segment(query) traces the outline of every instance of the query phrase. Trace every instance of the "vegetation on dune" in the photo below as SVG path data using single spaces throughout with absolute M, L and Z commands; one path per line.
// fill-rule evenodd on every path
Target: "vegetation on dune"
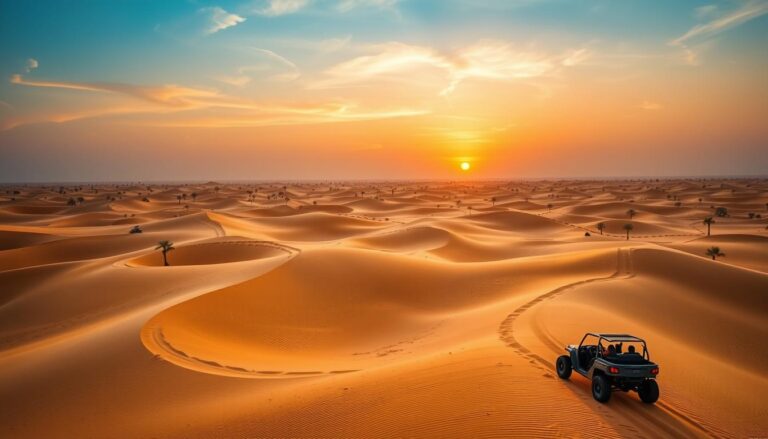
M 707 217 L 703 219 L 703 224 L 707 225 L 707 236 L 710 236 L 711 234 L 711 225 L 716 222 L 715 221 L 712 217 Z
M 624 225 L 623 228 L 626 232 L 626 238 L 628 241 L 630 237 L 630 233 L 634 228 L 633 224 L 629 223 L 628 223 Z
M 713 259 L 711 260 L 716 260 L 717 257 L 726 257 L 725 253 L 721 252 L 720 248 L 716 246 L 712 247 L 708 248 L 705 253 L 705 254 L 709 256 Z
M 166 240 L 161 240 L 155 248 L 157 250 L 161 250 L 163 258 L 164 266 L 169 266 L 167 259 L 167 253 L 175 249 L 173 242 Z

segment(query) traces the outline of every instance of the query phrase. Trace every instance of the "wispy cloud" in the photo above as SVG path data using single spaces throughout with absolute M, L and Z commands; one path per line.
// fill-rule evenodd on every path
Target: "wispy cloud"
M 207 35 L 213 34 L 222 30 L 235 26 L 240 23 L 244 22 L 246 18 L 240 16 L 229 12 L 220 7 L 216 6 L 217 7 L 208 7 L 200 9 L 199 12 L 205 15 L 207 15 L 209 20 L 204 32 Z
M 270 0 L 267 4 L 253 9 L 253 12 L 260 15 L 271 17 L 280 16 L 295 13 L 306 7 L 311 2 L 308 0 Z
M 640 108 L 647 111 L 657 111 L 662 109 L 663 107 L 662 105 L 656 102 L 646 100 L 644 101 L 643 101 L 639 107 Z
M 287 48 L 305 50 L 314 52 L 327 53 L 339 51 L 349 46 L 352 40 L 352 35 L 347 35 L 342 37 L 331 38 L 315 40 L 307 39 L 278 39 L 274 41 L 276 45 Z
M 362 7 L 372 7 L 396 11 L 396 7 L 400 0 L 341 0 L 337 5 L 336 9 L 342 12 L 348 12 L 354 9 Z
M 37 60 L 33 58 L 28 58 L 30 59 L 27 59 L 25 71 L 28 73 L 35 69 L 39 68 L 39 64 Z
M 262 79 L 277 81 L 291 81 L 297 79 L 300 75 L 299 69 L 293 62 L 282 56 L 270 50 L 258 48 L 252 48 L 251 50 L 261 60 L 257 63 L 238 68 L 236 76 L 219 76 L 215 78 L 220 81 L 235 86 L 244 86 L 252 82 L 255 76 L 260 74 Z
M 121 94 L 156 104 L 173 107 L 189 108 L 198 106 L 207 99 L 213 99 L 217 97 L 217 93 L 213 91 L 173 85 L 153 86 L 140 86 L 131 84 L 115 83 L 85 82 L 51 81 L 28 80 L 21 75 L 17 74 L 11 76 L 10 82 L 14 84 L 33 87 L 53 88 L 83 91 L 108 93 Z
M 684 47 L 690 42 L 705 40 L 706 39 L 758 17 L 768 13 L 768 2 L 764 1 L 749 1 L 744 3 L 737 9 L 721 15 L 717 18 L 703 24 L 699 24 L 693 27 L 680 37 L 670 41 L 670 45 Z M 716 10 L 712 9 L 705 9 L 702 11 L 700 7 L 697 13 L 713 14 Z
M 48 112 L 35 115 L 22 115 L 12 120 L 4 120 L 0 129 L 8 129 L 29 123 L 48 122 L 65 122 L 98 117 L 150 115 L 142 124 L 157 126 L 247 127 L 257 126 L 311 124 L 384 119 L 422 115 L 429 111 L 416 108 L 360 108 L 353 102 L 332 102 L 296 104 L 264 103 L 222 93 L 216 90 L 195 88 L 176 85 L 144 86 L 118 83 L 53 81 L 38 81 L 28 80 L 21 75 L 13 75 L 10 83 L 29 87 L 48 88 L 111 94 L 123 98 L 106 107 L 84 108 L 81 102 L 74 111 Z
M 325 79 L 315 83 L 313 87 L 322 88 L 362 82 L 374 78 L 397 74 L 426 67 L 444 72 L 448 79 L 448 83 L 439 93 L 444 96 L 452 93 L 461 82 L 473 78 L 508 80 L 539 77 L 552 74 L 563 67 L 570 67 L 580 64 L 591 55 L 584 49 L 575 50 L 563 55 L 551 55 L 517 49 L 509 43 L 494 41 L 484 41 L 447 55 L 428 47 L 410 45 L 394 42 L 372 47 L 379 53 L 358 57 L 334 66 L 325 72 Z
M 717 5 L 711 4 L 709 5 L 705 5 L 695 8 L 695 16 L 700 19 L 704 19 L 712 17 L 716 15 L 719 9 Z

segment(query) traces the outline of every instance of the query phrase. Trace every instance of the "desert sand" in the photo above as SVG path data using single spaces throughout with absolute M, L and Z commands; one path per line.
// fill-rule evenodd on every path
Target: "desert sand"
M 18 438 L 285 437 L 765 437 L 768 429 L 768 181 L 759 179 L 646 179 L 630 181 L 385 182 L 21 185 L 0 188 L 0 436 Z M 660 364 L 661 400 L 655 405 L 642 404 L 635 393 L 616 393 L 606 405 L 593 401 L 587 380 L 575 374 L 569 382 L 558 379 L 553 364 L 567 344 L 577 343 L 585 332 L 629 332 L 647 339 L 652 360 Z M 161 239 L 174 242 L 166 267 L 156 245 Z M 726 255 L 713 261 L 704 251 L 715 245 Z M 702 219 L 714 215 L 710 237 Z M 717 207 L 727 208 L 727 216 L 716 217 Z M 628 240 L 623 225 L 634 225 Z M 137 224 L 143 233 L 128 233 Z

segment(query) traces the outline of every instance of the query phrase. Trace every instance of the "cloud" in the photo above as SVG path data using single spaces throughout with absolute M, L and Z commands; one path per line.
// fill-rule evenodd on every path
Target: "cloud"
M 539 77 L 553 74 L 561 68 L 575 66 L 587 59 L 591 55 L 584 49 L 572 51 L 566 55 L 551 55 L 521 50 L 508 43 L 495 41 L 484 41 L 447 55 L 428 47 L 410 45 L 394 42 L 371 47 L 379 52 L 372 55 L 364 55 L 342 63 L 325 71 L 325 79 L 312 84 L 316 88 L 333 87 L 366 81 L 378 77 L 397 75 L 427 67 L 444 72 L 450 82 L 439 93 L 444 96 L 451 94 L 462 81 L 474 78 L 509 80 Z
M 39 68 L 39 64 L 37 60 L 33 58 L 28 58 L 26 64 L 26 72 L 28 73 L 35 69 Z
M 257 48 L 250 49 L 261 59 L 261 63 L 240 67 L 237 71 L 237 76 L 219 76 L 216 79 L 227 84 L 240 87 L 244 86 L 250 83 L 258 74 L 262 74 L 262 78 L 277 81 L 291 81 L 296 79 L 300 76 L 300 72 L 297 66 L 292 62 L 286 58 L 270 50 Z
M 661 104 L 654 102 L 646 100 L 641 103 L 640 108 L 647 111 L 657 111 L 662 109 L 663 107 Z
M 309 4 L 309 0 L 270 0 L 267 6 L 260 8 L 254 9 L 254 13 L 265 16 L 272 17 L 285 15 L 295 13 L 304 8 Z
M 217 7 L 208 7 L 200 9 L 199 12 L 209 16 L 209 22 L 204 31 L 205 35 L 210 35 L 238 24 L 244 22 L 246 18 L 228 12 L 220 7 L 216 6 Z
M 118 99 L 105 107 L 102 103 L 98 108 L 84 108 L 81 102 L 75 110 L 20 115 L 16 118 L 3 120 L 0 129 L 8 129 L 25 124 L 44 122 L 63 122 L 102 117 L 124 117 L 135 123 L 151 126 L 230 127 L 245 127 L 312 124 L 372 120 L 417 116 L 427 114 L 428 110 L 407 108 L 360 109 L 355 103 L 339 102 L 293 104 L 266 103 L 224 94 L 216 90 L 194 88 L 177 85 L 144 86 L 118 83 L 53 81 L 34 81 L 17 74 L 10 77 L 13 84 L 30 87 L 60 89 L 113 95 Z
M 154 86 L 140 86 L 131 84 L 115 83 L 85 82 L 53 81 L 45 81 L 27 80 L 21 75 L 17 74 L 11 76 L 10 82 L 14 84 L 32 87 L 67 89 L 71 90 L 121 94 L 156 104 L 172 107 L 189 108 L 198 106 L 207 99 L 217 98 L 217 93 L 213 91 L 172 85 Z
M 709 5 L 706 5 L 695 8 L 695 16 L 700 19 L 708 18 L 716 15 L 718 10 L 718 6 L 713 4 Z
M 768 13 L 768 2 L 764 1 L 748 1 L 736 10 L 726 13 L 711 21 L 703 24 L 698 24 L 679 37 L 669 42 L 669 45 L 676 46 L 685 47 L 689 41 L 700 41 L 714 36 L 731 28 L 735 27 L 753 19 Z M 709 9 L 705 9 L 705 13 L 714 13 L 714 10 Z
M 342 0 L 337 4 L 336 9 L 341 12 L 348 12 L 354 9 L 362 7 L 372 7 L 380 9 L 386 9 L 395 11 L 399 0 Z
M 347 36 L 340 37 L 317 40 L 301 39 L 282 39 L 274 40 L 274 43 L 282 47 L 304 50 L 315 52 L 325 53 L 336 52 L 349 46 L 352 40 L 352 35 L 345 35 Z

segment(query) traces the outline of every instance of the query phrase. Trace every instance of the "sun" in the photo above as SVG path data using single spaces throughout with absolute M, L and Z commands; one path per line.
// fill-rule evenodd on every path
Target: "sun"
M 471 166 L 470 163 L 465 161 L 460 163 L 460 167 L 463 171 L 467 171 L 469 170 Z

